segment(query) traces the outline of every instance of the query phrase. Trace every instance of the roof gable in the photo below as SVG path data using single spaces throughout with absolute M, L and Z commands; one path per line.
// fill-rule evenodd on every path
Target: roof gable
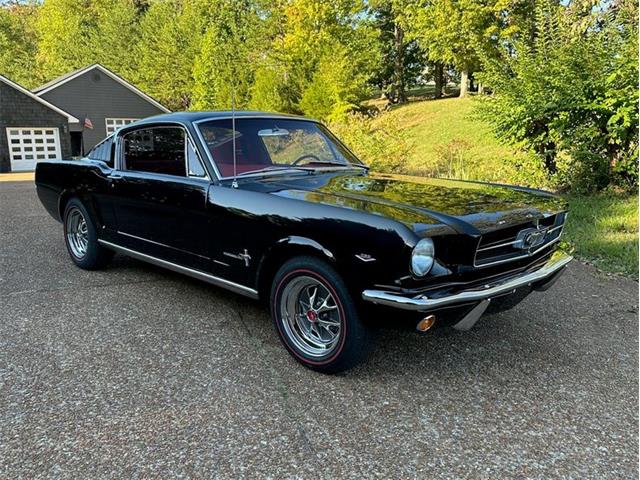
M 64 84 L 78 77 L 86 74 L 96 69 L 100 71 L 109 77 L 148 102 L 166 113 L 170 113 L 170 110 L 142 91 L 113 72 L 99 64 L 94 64 L 89 66 L 63 75 L 33 90 L 37 96 L 41 96 L 50 91 L 55 89 Z
M 38 102 L 46 107 L 67 118 L 69 123 L 79 123 L 79 120 L 75 117 L 66 112 L 36 95 L 27 89 L 3 76 L 4 75 L 0 75 L 0 80 L 4 83 L 25 95 Z

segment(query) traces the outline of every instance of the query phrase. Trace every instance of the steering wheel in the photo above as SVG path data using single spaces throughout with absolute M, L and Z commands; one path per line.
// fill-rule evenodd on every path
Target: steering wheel
M 314 160 L 319 163 L 323 163 L 322 162 L 316 155 L 310 154 L 304 154 L 297 159 L 293 162 L 291 163 L 292 167 L 297 165 L 301 162 L 306 159 L 310 159 Z

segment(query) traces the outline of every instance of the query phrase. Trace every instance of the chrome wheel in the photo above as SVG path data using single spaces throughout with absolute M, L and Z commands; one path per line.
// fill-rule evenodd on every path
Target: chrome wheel
M 86 255 L 89 241 L 87 221 L 81 211 L 78 208 L 74 207 L 70 209 L 67 215 L 65 227 L 66 227 L 66 231 L 67 243 L 71 252 L 76 258 L 81 259 Z
M 290 281 L 283 290 L 279 305 L 281 322 L 288 337 L 299 350 L 311 357 L 324 357 L 333 351 L 339 343 L 343 321 L 339 306 L 330 290 L 315 278 L 308 276 L 299 276 Z

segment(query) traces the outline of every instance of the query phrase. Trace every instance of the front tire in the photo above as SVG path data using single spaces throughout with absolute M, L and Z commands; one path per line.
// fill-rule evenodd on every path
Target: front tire
M 272 317 L 281 340 L 291 355 L 298 361 L 307 367 L 324 373 L 335 373 L 347 370 L 357 365 L 366 357 L 372 347 L 372 333 L 361 321 L 355 304 L 342 279 L 333 268 L 326 263 L 313 257 L 297 257 L 288 261 L 280 268 L 273 281 L 270 298 Z
M 69 201 L 65 208 L 63 219 L 65 243 L 69 254 L 72 260 L 78 267 L 89 270 L 99 269 L 105 267 L 113 257 L 113 252 L 101 246 L 98 242 L 97 230 L 94 223 L 86 209 L 79 199 L 75 198 Z

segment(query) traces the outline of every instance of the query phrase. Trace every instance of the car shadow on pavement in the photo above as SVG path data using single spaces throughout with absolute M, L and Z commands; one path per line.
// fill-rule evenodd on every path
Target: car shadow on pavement
M 415 333 L 406 322 L 391 326 L 394 319 L 390 317 L 388 325 L 376 325 L 376 344 L 368 360 L 354 369 L 341 375 L 364 378 L 383 374 L 428 376 L 436 373 L 456 376 L 467 375 L 478 368 L 497 370 L 514 367 L 513 359 L 526 368 L 527 364 L 553 361 L 555 365 L 571 362 L 571 358 L 564 356 L 562 349 L 562 340 L 549 328 L 550 324 L 558 325 L 553 318 L 537 318 L 528 312 L 527 304 L 530 299 L 526 299 L 513 310 L 482 317 L 471 331 L 460 332 L 448 327 L 434 328 L 424 334 Z M 220 319 L 222 328 L 250 331 L 253 336 L 253 344 L 260 354 L 280 357 L 277 364 L 307 371 L 290 358 L 280 343 L 265 304 L 179 274 L 123 256 L 116 256 L 112 269 L 135 269 L 157 281 L 174 282 L 210 304 L 210 310 L 223 306 L 237 314 L 230 318 Z M 541 340 L 541 331 L 544 331 L 545 342 Z M 185 341 L 184 337 L 176 337 L 176 341 Z

